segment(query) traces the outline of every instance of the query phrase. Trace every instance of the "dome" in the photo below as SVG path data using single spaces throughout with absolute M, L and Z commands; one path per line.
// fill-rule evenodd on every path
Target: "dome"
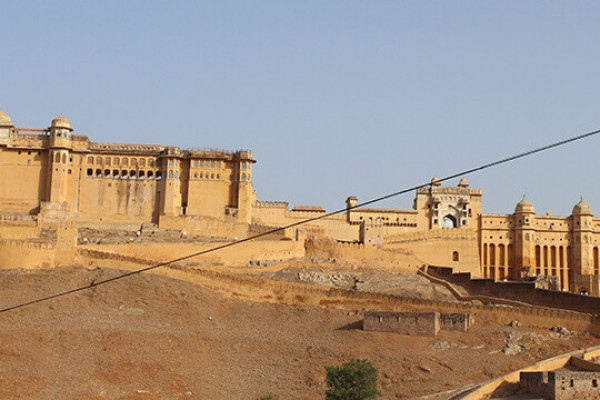
M 0 125 L 12 125 L 12 122 L 10 117 L 1 110 L 0 111 Z
M 523 199 L 517 204 L 515 208 L 515 212 L 522 212 L 535 213 L 535 210 L 533 205 L 527 200 L 525 196 L 523 196 Z
M 71 130 L 70 121 L 61 114 L 60 116 L 52 120 L 51 127 L 52 128 L 61 128 Z
M 459 181 L 458 187 L 462 187 L 465 188 L 469 186 L 469 185 L 466 179 L 463 177 L 462 179 L 461 177 L 460 183 Z
M 434 186 L 441 186 L 441 183 L 440 183 L 438 178 L 435 175 L 431 180 L 431 185 Z
M 584 215 L 593 215 L 590 206 L 581 199 L 574 207 L 572 211 L 572 215 L 577 215 L 575 214 Z

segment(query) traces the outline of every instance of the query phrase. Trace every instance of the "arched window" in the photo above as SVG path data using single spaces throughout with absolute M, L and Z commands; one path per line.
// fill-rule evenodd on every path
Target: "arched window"
M 131 179 L 135 179 L 137 178 L 137 174 L 135 170 L 131 170 L 129 173 L 130 180 Z
M 116 179 L 117 178 L 119 178 L 119 170 L 115 170 L 117 169 L 113 170 L 112 177 Z
M 105 165 L 109 167 L 111 166 L 111 159 L 110 157 L 106 157 L 105 160 Z
M 121 178 L 123 179 L 127 179 L 128 175 L 128 171 L 126 170 L 122 170 L 121 173 Z
M 505 245 L 503 244 L 499 244 L 498 246 L 499 260 L 498 265 L 501 266 L 505 266 Z
M 169 171 L 168 172 L 168 179 L 173 179 L 173 171 L 171 170 Z
M 118 157 L 114 157 L 113 160 L 113 162 L 114 166 L 118 166 L 120 165 L 119 160 L 119 158 Z
M 140 179 L 144 179 L 145 177 L 145 172 L 142 170 L 140 170 L 138 174 L 138 178 Z
M 241 174 L 241 179 L 239 180 L 244 181 L 246 180 L 246 174 L 244 173 Z
M 137 160 L 136 158 L 132 158 L 131 161 L 131 167 L 137 167 Z
M 599 275 L 600 274 L 599 255 L 599 251 L 598 247 L 594 247 L 593 250 L 593 261 L 594 273 L 595 275 Z
M 157 180 L 161 180 L 162 178 L 162 173 L 161 171 L 157 171 L 156 174 L 156 178 Z
M 128 158 L 123 158 L 121 162 L 121 166 L 126 167 L 128 167 L 129 163 Z
M 175 179 L 179 179 L 179 171 L 175 171 Z
M 93 170 L 90 168 L 88 168 L 87 171 L 87 177 L 93 177 Z
M 147 176 L 148 179 L 153 179 L 154 175 L 153 177 L 153 171 L 148 171 Z
M 65 153 L 63 153 L 62 156 L 62 163 L 65 164 L 67 163 L 67 157 Z
M 153 159 L 150 159 L 148 165 L 150 167 L 154 167 L 155 163 Z
M 101 169 L 96 169 L 95 175 L 96 177 L 100 177 L 102 176 L 102 172 Z
M 139 162 L 139 166 L 141 167 L 145 167 L 145 159 L 141 158 Z
M 102 159 L 101 157 L 97 157 L 96 160 L 96 164 L 101 166 L 102 164 Z
M 110 178 L 110 171 L 111 170 L 108 169 L 104 170 L 104 178 Z
M 459 261 L 459 255 L 458 251 L 453 251 L 452 256 L 452 260 L 456 262 Z
M 87 163 L 91 165 L 93 165 L 93 157 L 88 157 L 87 159 Z

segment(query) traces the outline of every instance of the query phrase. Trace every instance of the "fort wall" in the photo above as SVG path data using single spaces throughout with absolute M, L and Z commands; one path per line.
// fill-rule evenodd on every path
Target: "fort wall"
M 331 307 L 354 310 L 359 309 L 371 309 L 394 312 L 416 312 L 473 313 L 477 320 L 505 324 L 517 319 L 523 324 L 549 329 L 559 324 L 571 330 L 584 331 L 589 330 L 600 331 L 600 322 L 591 315 L 571 311 L 520 306 L 485 305 L 481 304 L 412 298 L 394 295 L 333 288 L 326 288 L 289 282 L 266 280 L 260 280 L 219 271 L 197 268 L 190 268 L 179 264 L 155 269 L 149 272 L 172 278 L 194 283 L 229 296 L 255 301 L 261 301 Z M 142 265 L 146 266 L 152 263 L 138 258 L 87 249 L 82 249 L 81 254 L 90 264 L 102 267 L 129 270 L 136 270 Z
M 451 268 L 429 266 L 427 271 L 463 287 L 472 295 L 477 296 L 477 295 L 508 299 L 538 305 L 538 306 L 558 308 L 580 312 L 596 314 L 600 313 L 600 297 L 595 297 L 560 291 L 541 289 L 536 288 L 534 282 L 516 281 L 496 282 L 492 279 L 472 279 L 471 273 L 453 273 Z
M 0 269 L 39 269 L 48 268 L 56 266 L 55 248 L 49 244 L 28 242 L 20 240 L 0 240 Z
M 415 269 L 422 265 L 422 261 L 412 254 L 401 249 L 389 250 L 385 250 L 374 247 L 366 246 L 362 243 L 354 242 L 347 243 L 330 240 L 320 240 L 306 240 L 306 247 L 307 257 L 356 263 L 379 264 L 390 264 L 411 269 Z

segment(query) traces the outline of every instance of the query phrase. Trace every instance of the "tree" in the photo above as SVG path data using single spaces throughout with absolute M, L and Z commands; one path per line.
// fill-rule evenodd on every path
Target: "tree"
M 326 400 L 372 400 L 382 395 L 377 389 L 377 370 L 370 361 L 353 359 L 343 364 L 343 367 L 325 367 L 327 372 L 326 383 L 328 387 L 326 394 Z

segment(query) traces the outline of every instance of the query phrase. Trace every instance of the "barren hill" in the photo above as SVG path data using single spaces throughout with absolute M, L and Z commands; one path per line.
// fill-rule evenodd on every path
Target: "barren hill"
M 380 387 L 385 399 L 409 398 L 458 387 L 504 373 L 558 353 L 599 342 L 588 334 L 560 335 L 554 332 L 522 328 L 500 327 L 480 320 L 470 333 L 443 332 L 436 338 L 402 336 L 388 333 L 366 332 L 359 329 L 360 313 L 339 310 L 245 302 L 223 297 L 192 284 L 148 274 L 135 276 L 90 290 L 0 315 L 0 399 L 125 400 L 160 399 L 251 400 L 270 391 L 281 400 L 324 399 L 324 366 L 339 364 L 351 358 L 367 358 L 373 361 L 380 373 Z M 119 271 L 67 268 L 45 271 L 0 271 L 0 306 L 4 307 L 116 275 Z

